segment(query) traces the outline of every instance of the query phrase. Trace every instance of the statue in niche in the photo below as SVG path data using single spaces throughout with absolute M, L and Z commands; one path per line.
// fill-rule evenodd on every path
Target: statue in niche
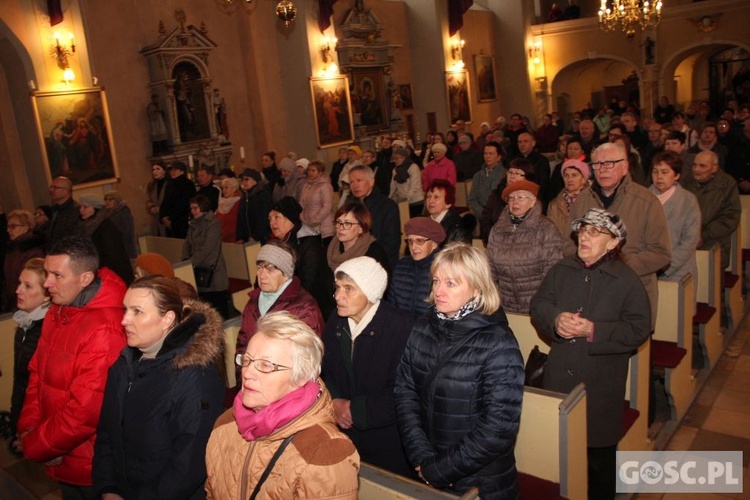
M 153 157 L 169 152 L 168 145 L 168 133 L 163 110 L 159 102 L 159 97 L 155 92 L 151 96 L 151 100 L 147 107 L 147 113 L 151 132 L 152 152 Z
M 649 37 L 647 37 L 643 45 L 644 45 L 645 64 L 650 65 L 655 63 L 655 53 L 654 55 L 655 42 Z
M 228 142 L 229 132 L 227 121 L 226 105 L 223 97 L 220 96 L 220 92 L 218 88 L 214 88 L 213 91 L 212 101 L 214 116 L 216 131 L 219 137 L 219 142 L 224 143 Z
M 180 139 L 182 143 L 203 139 L 210 139 L 210 134 L 208 123 L 208 116 L 200 72 L 193 64 L 186 62 L 180 62 L 173 71 L 174 83 L 174 94 Z

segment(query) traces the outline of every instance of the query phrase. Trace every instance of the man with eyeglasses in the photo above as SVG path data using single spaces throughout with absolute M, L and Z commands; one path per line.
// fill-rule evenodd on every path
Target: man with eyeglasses
M 671 258 L 671 248 L 666 217 L 660 202 L 648 189 L 632 181 L 629 175 L 629 164 L 624 146 L 617 143 L 604 143 L 593 151 L 590 166 L 594 171 L 595 179 L 592 185 L 581 192 L 571 208 L 570 214 L 571 220 L 582 218 L 590 208 L 600 208 L 619 215 L 628 229 L 628 234 L 626 242 L 622 249 L 622 258 L 639 276 L 649 296 L 652 314 L 652 330 L 655 324 L 658 300 L 657 272 L 669 266 Z M 577 250 L 572 239 L 566 239 L 564 254 L 571 255 Z
M 49 187 L 49 194 L 52 205 L 52 214 L 50 223 L 47 227 L 45 246 L 47 252 L 55 242 L 66 236 L 77 236 L 82 234 L 82 221 L 79 215 L 79 211 L 77 203 L 72 199 L 72 182 L 69 178 L 60 176 L 55 178 Z

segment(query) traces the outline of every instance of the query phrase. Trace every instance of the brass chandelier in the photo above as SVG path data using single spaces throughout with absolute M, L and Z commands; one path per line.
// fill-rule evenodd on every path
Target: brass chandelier
M 644 29 L 657 27 L 661 18 L 662 0 L 654 0 L 653 3 L 648 0 L 612 0 L 611 8 L 607 6 L 608 0 L 601 0 L 601 5 L 598 13 L 600 28 L 604 31 L 612 31 L 616 30 L 619 24 L 622 30 L 628 38 L 632 38 L 635 34 L 638 28 Z

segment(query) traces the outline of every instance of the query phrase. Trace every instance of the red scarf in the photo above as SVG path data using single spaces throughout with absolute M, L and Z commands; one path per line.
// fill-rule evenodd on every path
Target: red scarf
M 309 382 L 303 386 L 291 392 L 281 399 L 272 403 L 256 412 L 244 406 L 242 402 L 242 389 L 236 396 L 233 404 L 235 417 L 241 435 L 248 441 L 252 441 L 260 437 L 266 436 L 290 422 L 299 416 L 312 406 L 320 393 L 320 386 L 315 382 Z

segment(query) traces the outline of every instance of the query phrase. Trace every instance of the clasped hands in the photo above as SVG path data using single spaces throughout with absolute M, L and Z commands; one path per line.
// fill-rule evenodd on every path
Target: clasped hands
M 585 318 L 581 317 L 580 313 L 561 312 L 555 319 L 555 326 L 557 334 L 561 337 L 566 339 L 570 339 L 578 337 L 588 337 L 593 330 L 593 322 Z
M 350 400 L 340 399 L 333 399 L 333 405 L 336 421 L 339 427 L 343 429 L 350 429 L 353 424 L 353 420 L 350 408 Z

